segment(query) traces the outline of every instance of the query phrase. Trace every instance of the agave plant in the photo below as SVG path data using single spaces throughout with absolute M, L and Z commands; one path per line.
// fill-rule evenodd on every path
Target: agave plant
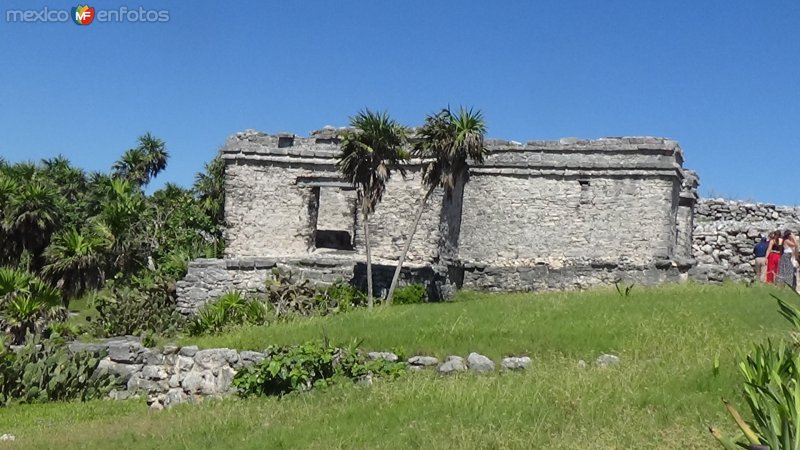
M 756 344 L 738 367 L 744 379 L 743 395 L 754 420 L 747 422 L 732 404 L 725 402 L 725 407 L 741 432 L 741 436 L 733 439 L 725 436 L 716 428 L 709 428 L 710 432 L 726 450 L 742 448 L 767 448 L 773 450 L 795 450 L 800 448 L 800 342 L 797 334 L 800 329 L 800 309 L 776 296 L 781 314 L 795 327 L 790 343 L 768 341 L 764 344 Z

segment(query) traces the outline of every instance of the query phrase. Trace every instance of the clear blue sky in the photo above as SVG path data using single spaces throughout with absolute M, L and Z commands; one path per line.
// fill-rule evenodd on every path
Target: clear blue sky
M 127 6 L 169 10 L 170 22 L 153 24 L 26 24 L 5 22 L 6 9 L 71 8 L 77 4 L 58 1 L 6 0 L 0 6 L 3 16 L 0 20 L 0 156 L 13 161 L 48 157 L 61 153 L 83 168 L 104 170 L 146 130 L 165 140 L 173 158 L 155 186 L 169 180 L 186 186 L 231 133 L 250 128 L 269 132 L 290 131 L 303 135 L 326 124 L 341 126 L 363 106 L 386 111 L 405 124 L 418 125 L 426 114 L 446 105 L 472 105 L 485 111 L 490 136 L 519 140 L 632 135 L 666 136 L 681 141 L 687 166 L 700 172 L 703 193 L 782 204 L 800 204 L 800 1 L 499 1 L 252 1 L 244 2 L 158 1 L 89 3 L 99 9 Z

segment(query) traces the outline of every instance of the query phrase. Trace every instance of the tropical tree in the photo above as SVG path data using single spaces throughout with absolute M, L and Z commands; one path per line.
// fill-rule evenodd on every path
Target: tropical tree
M 149 132 L 138 138 L 138 144 L 136 148 L 130 149 L 123 153 L 122 157 L 112 165 L 112 170 L 115 176 L 132 182 L 141 187 L 145 186 L 162 171 L 166 168 L 167 162 L 169 156 L 164 141 L 153 136 Z
M 225 166 L 224 161 L 220 156 L 216 156 L 213 160 L 205 164 L 205 171 L 196 175 L 193 190 L 204 212 L 218 225 L 222 225 L 224 220 L 224 176 Z
M 0 310 L 2 314 L 0 318 L 0 328 L 12 335 L 13 344 L 22 344 L 28 332 L 40 332 L 49 321 L 64 318 L 64 311 L 61 307 L 58 291 L 40 279 L 22 270 L 0 267 Z
M 360 202 L 365 241 L 366 255 L 368 307 L 373 308 L 373 283 L 368 218 L 382 198 L 393 170 L 399 170 L 401 174 L 405 173 L 401 164 L 409 157 L 404 148 L 407 138 L 407 130 L 386 113 L 378 113 L 366 109 L 350 119 L 352 129 L 341 132 L 340 152 L 336 165 L 343 177 L 355 187 Z
M 32 256 L 34 269 L 38 268 L 39 264 L 38 258 L 48 244 L 51 235 L 59 224 L 62 203 L 57 189 L 49 183 L 45 183 L 34 178 L 19 184 L 8 199 L 4 213 L 4 227 L 7 233 L 18 249 L 27 250 Z
M 477 164 L 483 164 L 485 156 L 488 152 L 484 140 L 486 128 L 482 113 L 478 110 L 460 108 L 459 113 L 454 113 L 447 107 L 439 112 L 426 118 L 424 125 L 418 130 L 412 152 L 413 156 L 422 159 L 422 183 L 425 188 L 424 194 L 419 203 L 416 215 L 411 225 L 405 245 L 398 262 L 387 296 L 387 304 L 391 304 L 394 292 L 399 281 L 399 277 L 426 204 L 436 188 L 442 188 L 448 201 L 452 198 L 453 191 L 458 184 L 467 182 L 469 178 L 470 161 Z
M 96 232 L 91 227 L 82 233 L 73 228 L 57 233 L 44 253 L 48 263 L 43 269 L 44 275 L 54 282 L 61 291 L 63 305 L 67 308 L 70 299 L 80 297 L 88 290 L 101 288 L 105 279 L 105 254 L 111 247 L 112 243 L 107 237 Z

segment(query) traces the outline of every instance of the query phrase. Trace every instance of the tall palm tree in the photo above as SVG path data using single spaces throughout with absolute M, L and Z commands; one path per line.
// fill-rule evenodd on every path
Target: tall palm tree
M 166 145 L 164 141 L 153 136 L 148 132 L 138 138 L 139 144 L 137 148 L 145 153 L 146 157 L 146 171 L 148 175 L 148 182 L 154 178 L 166 168 L 169 155 L 166 149 Z
M 139 186 L 146 185 L 149 180 L 147 172 L 147 156 L 145 152 L 137 148 L 126 150 L 117 162 L 112 165 L 112 170 L 115 176 L 122 179 L 130 181 Z
M 166 168 L 167 162 L 169 155 L 166 149 L 164 141 L 153 136 L 149 132 L 144 135 L 139 137 L 137 147 L 124 152 L 120 159 L 112 165 L 112 170 L 116 176 L 130 181 L 141 187 L 145 186 L 162 171 Z
M 54 282 L 61 289 L 63 306 L 68 307 L 70 299 L 79 297 L 88 290 L 100 288 L 105 281 L 104 264 L 105 251 L 109 251 L 113 242 L 106 237 L 97 233 L 91 227 L 82 233 L 72 228 L 55 235 L 51 243 L 45 251 L 45 256 L 48 263 L 43 269 L 44 275 Z
M 211 161 L 205 164 L 205 172 L 198 173 L 195 178 L 193 189 L 200 203 L 201 208 L 213 221 L 216 225 L 222 225 L 224 218 L 224 174 L 225 166 L 224 161 L 219 155 Z
M 409 158 L 404 148 L 407 138 L 406 128 L 390 118 L 387 113 L 377 113 L 366 109 L 350 119 L 352 129 L 341 132 L 340 152 L 336 165 L 343 177 L 355 187 L 361 204 L 361 211 L 364 230 L 366 252 L 368 308 L 373 308 L 373 287 L 368 218 L 382 198 L 393 170 L 399 170 L 403 175 L 405 172 L 401 164 Z
M 435 189 L 440 186 L 444 191 L 447 199 L 451 199 L 454 188 L 463 181 L 465 184 L 469 178 L 470 161 L 479 164 L 483 164 L 485 156 L 488 152 L 484 142 L 486 126 L 481 112 L 463 108 L 454 114 L 449 108 L 445 108 L 436 114 L 426 117 L 425 123 L 418 131 L 413 149 L 413 156 L 423 159 L 422 182 L 426 189 L 418 207 L 415 218 L 411 225 L 406 243 L 395 270 L 387 297 L 387 304 L 391 304 L 394 292 L 399 281 L 399 277 L 426 204 Z
M 19 187 L 10 197 L 4 212 L 4 226 L 15 242 L 19 247 L 30 252 L 34 259 L 34 265 L 38 265 L 37 259 L 49 242 L 51 235 L 59 223 L 61 211 L 61 200 L 57 190 L 53 186 L 34 179 L 23 183 Z

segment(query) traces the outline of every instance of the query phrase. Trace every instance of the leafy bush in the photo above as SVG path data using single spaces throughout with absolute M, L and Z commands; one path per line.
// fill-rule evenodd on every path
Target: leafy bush
M 176 310 L 176 298 L 156 289 L 149 292 L 129 287 L 113 287 L 100 292 L 94 297 L 93 303 L 99 314 L 98 319 L 92 323 L 92 333 L 99 336 L 139 335 L 146 333 L 153 333 L 165 336 L 172 336 L 183 327 L 185 320 L 181 314 Z
M 268 323 L 271 313 L 269 307 L 265 302 L 259 299 L 247 299 L 239 292 L 227 292 L 214 303 L 206 304 L 189 324 L 188 330 L 191 335 L 198 335 L 206 333 L 218 333 L 229 327 L 246 324 L 261 325 Z
M 65 320 L 66 312 L 61 305 L 61 297 L 58 291 L 37 277 L 24 271 L 11 268 L 0 267 L 0 330 L 10 333 L 13 343 L 19 344 L 23 343 L 28 333 L 41 334 L 51 322 Z
M 273 279 L 269 279 L 266 283 L 267 291 L 267 299 L 272 306 L 277 318 L 296 316 L 325 315 L 346 311 L 366 303 L 366 296 L 355 288 L 344 282 L 338 282 L 326 288 L 314 286 L 308 280 L 296 281 L 291 272 L 285 272 L 278 269 L 273 269 Z
M 72 354 L 63 341 L 56 339 L 42 340 L 30 334 L 24 346 L 15 351 L 7 347 L 0 348 L 0 405 L 7 405 L 17 403 L 40 403 L 49 401 L 80 400 L 84 401 L 105 396 L 116 383 L 116 379 L 105 373 L 96 371 L 101 355 L 83 351 Z
M 423 284 L 411 284 L 406 286 L 398 288 L 395 292 L 392 300 L 393 304 L 416 304 L 425 302 L 427 299 L 427 290 Z
M 367 301 L 366 294 L 348 283 L 343 281 L 338 281 L 332 285 L 319 291 L 316 297 L 317 308 L 320 313 L 325 314 L 331 314 L 349 311 L 355 308 L 365 306 Z
M 367 361 L 358 349 L 358 343 L 342 348 L 337 348 L 329 345 L 328 341 L 310 341 L 298 346 L 284 347 L 271 346 L 265 352 L 265 358 L 260 362 L 244 369 L 237 373 L 233 380 L 233 384 L 242 396 L 265 395 L 283 395 L 296 391 L 306 391 L 315 387 L 324 386 L 332 382 L 338 377 L 357 380 L 367 375 L 379 375 L 395 378 L 405 373 L 406 363 L 381 360 Z

